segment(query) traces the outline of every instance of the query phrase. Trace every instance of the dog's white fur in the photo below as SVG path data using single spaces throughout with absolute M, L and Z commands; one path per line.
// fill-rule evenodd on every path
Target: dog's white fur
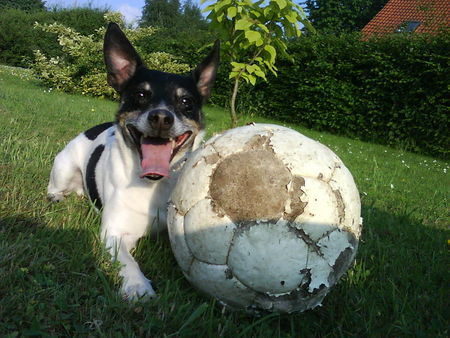
M 98 192 L 103 205 L 101 228 L 101 237 L 106 247 L 114 258 L 121 263 L 120 275 L 123 279 L 121 291 L 124 297 L 128 299 L 135 299 L 145 296 L 153 296 L 155 292 L 149 280 L 145 277 L 130 252 L 136 245 L 138 239 L 148 233 L 154 233 L 166 228 L 166 211 L 168 198 L 177 180 L 179 172 L 189 152 L 179 152 L 171 162 L 170 177 L 155 181 L 151 181 L 145 178 L 139 178 L 140 170 L 139 158 L 133 150 L 126 144 L 119 129 L 114 125 L 104 131 L 94 140 L 88 139 L 83 132 L 70 142 L 56 157 L 51 173 L 48 188 L 48 197 L 54 201 L 59 201 L 72 191 L 82 196 L 85 190 L 83 178 L 86 174 L 86 165 L 92 153 L 97 146 L 104 145 L 105 147 L 96 167 L 97 185 Z M 193 148 L 198 147 L 203 136 L 201 131 L 195 138 Z

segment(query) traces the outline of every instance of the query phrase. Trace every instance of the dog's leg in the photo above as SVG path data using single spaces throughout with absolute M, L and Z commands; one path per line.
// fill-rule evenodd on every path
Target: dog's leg
M 144 276 L 137 263 L 129 252 L 135 246 L 136 239 L 129 235 L 124 235 L 120 237 L 107 235 L 105 239 L 105 244 L 112 256 L 113 260 L 117 260 L 121 265 L 119 274 L 123 279 L 121 289 L 121 293 L 126 300 L 136 300 L 143 297 L 154 296 L 155 292 L 150 281 Z
M 67 194 L 74 191 L 79 195 L 83 195 L 83 183 L 81 171 L 76 160 L 72 155 L 70 149 L 66 148 L 56 156 L 50 175 L 50 179 L 47 191 L 47 195 L 50 200 L 56 202 L 62 201 Z
M 135 300 L 144 297 L 154 296 L 155 292 L 150 282 L 141 271 L 138 264 L 132 256 L 130 252 L 136 245 L 137 241 L 145 234 L 147 223 L 147 215 L 125 211 L 116 204 L 116 209 L 113 202 L 109 208 L 103 210 L 102 229 L 101 235 L 105 245 L 111 255 L 113 260 L 117 260 L 121 264 L 119 274 L 123 278 L 122 283 L 121 292 L 124 297 L 129 300 Z

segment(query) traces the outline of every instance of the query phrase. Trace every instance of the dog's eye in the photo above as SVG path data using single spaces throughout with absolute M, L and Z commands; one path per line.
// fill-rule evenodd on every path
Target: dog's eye
M 152 94 L 148 91 L 142 90 L 137 90 L 134 94 L 134 96 L 135 100 L 139 103 L 143 103 L 148 100 L 148 99 L 151 95 Z
M 188 110 L 191 110 L 193 107 L 193 103 L 192 99 L 191 99 L 188 97 L 182 97 L 181 100 L 182 105 Z

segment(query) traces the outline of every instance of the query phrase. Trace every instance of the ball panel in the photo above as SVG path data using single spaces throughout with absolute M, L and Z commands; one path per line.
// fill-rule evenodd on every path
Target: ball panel
M 255 292 L 249 289 L 229 273 L 229 268 L 225 265 L 214 265 L 194 260 L 189 273 L 187 276 L 191 283 L 200 289 L 200 290 L 232 307 L 241 308 L 245 308 L 251 304 L 256 296 Z
M 227 259 L 230 244 L 232 240 L 236 226 L 228 217 L 224 215 L 220 217 L 211 205 L 212 201 L 209 199 L 205 199 L 194 205 L 187 213 L 184 219 L 184 227 L 186 242 L 192 253 L 197 259 L 214 264 L 225 264 Z
M 177 182 L 182 182 L 182 184 L 176 184 L 171 196 L 172 201 L 176 205 L 179 212 L 184 214 L 195 204 L 208 196 L 210 177 L 215 166 L 217 163 L 210 160 L 218 155 L 211 146 L 204 146 L 195 151 L 185 164 L 182 172 Z
M 329 185 L 321 180 L 309 177 L 304 177 L 304 186 L 301 187 L 303 194 L 301 198 L 306 204 L 303 213 L 298 216 L 293 224 L 296 228 L 301 229 L 313 240 L 316 241 L 330 231 L 334 230 L 339 225 L 339 217 L 335 197 Z
M 319 246 L 324 258 L 332 268 L 332 269 L 328 277 L 329 286 L 333 286 L 345 272 L 349 267 L 353 261 L 356 254 L 357 246 L 358 242 L 354 234 L 340 229 L 338 229 L 327 236 L 321 239 L 318 243 Z
M 247 286 L 257 291 L 272 294 L 283 294 L 291 291 L 298 287 L 301 283 L 303 276 L 300 271 L 306 266 L 308 253 L 308 247 L 306 243 L 298 237 L 296 233 L 290 229 L 285 221 L 281 221 L 276 224 L 272 223 L 255 223 L 241 228 L 236 235 L 231 246 L 229 255 L 228 264 L 234 275 Z
M 308 284 L 308 291 L 312 293 L 314 291 L 324 287 L 330 287 L 329 283 L 328 278 L 331 272 L 332 272 L 332 268 L 328 262 L 319 254 L 316 251 L 312 250 L 309 253 L 307 269 L 310 274 L 310 280 Z
M 330 274 L 329 279 L 330 285 L 334 285 L 349 268 L 352 264 L 355 258 L 357 250 L 358 244 L 359 243 L 355 242 L 353 248 L 349 247 L 342 251 L 336 260 L 333 266 L 333 272 Z
M 190 251 L 185 239 L 184 224 L 184 217 L 178 213 L 176 208 L 173 203 L 169 203 L 168 209 L 167 220 L 169 236 L 172 250 L 178 263 L 180 267 L 184 272 L 188 271 L 192 262 L 194 258 Z
M 243 151 L 249 150 L 253 146 L 254 147 L 255 140 L 263 138 L 267 138 L 271 134 L 271 129 L 262 124 L 255 124 L 257 125 L 252 125 L 240 127 L 225 131 L 223 134 L 219 135 L 219 137 L 215 137 L 206 143 L 212 145 L 220 155 L 224 158 L 231 154 Z M 260 149 L 262 147 L 257 147 Z
M 327 261 L 330 266 L 333 266 L 340 255 L 345 249 L 350 248 L 352 251 L 354 248 L 354 236 L 350 233 L 344 230 L 336 229 L 337 230 L 332 232 L 317 242 L 324 259 Z
M 270 138 L 270 144 L 276 154 L 285 164 L 294 176 L 310 177 L 319 178 L 327 182 L 331 178 L 337 158 L 333 152 L 325 146 L 320 143 L 309 138 L 289 128 L 286 128 L 281 132 L 274 133 Z
M 253 150 L 255 151 L 240 152 L 230 155 L 219 164 L 212 175 L 210 187 L 210 195 L 215 204 L 221 208 L 234 222 L 238 222 L 259 219 L 276 219 L 282 216 L 288 195 L 287 187 L 291 179 L 291 175 L 282 162 L 275 157 L 272 152 L 264 150 Z M 270 195 L 266 194 L 270 190 Z
M 361 206 L 359 194 L 356 185 L 350 172 L 342 163 L 338 166 L 337 166 L 329 183 L 338 201 L 340 201 L 341 216 L 340 227 L 354 234 L 356 238 L 359 238 L 361 234 L 361 220 L 360 216 Z

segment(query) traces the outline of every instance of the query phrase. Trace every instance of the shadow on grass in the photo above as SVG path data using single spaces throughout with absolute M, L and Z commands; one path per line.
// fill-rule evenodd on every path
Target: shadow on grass
M 425 226 L 419 221 L 413 219 L 406 215 L 394 215 L 370 206 L 363 206 L 362 215 L 364 219 L 362 238 L 360 243 L 355 265 L 326 298 L 321 308 L 304 313 L 299 333 L 335 332 L 331 335 L 358 336 L 446 336 L 448 332 L 448 308 L 446 304 L 448 297 L 448 258 L 447 239 L 450 232 Z M 328 329 L 324 330 L 322 325 L 327 325 Z
M 54 334 L 73 332 L 80 334 L 92 332 L 99 324 L 96 318 L 101 318 L 101 312 L 116 306 L 123 301 L 112 291 L 114 282 L 114 270 L 105 258 L 101 250 L 95 250 L 97 240 L 95 234 L 84 229 L 50 228 L 43 219 L 18 216 L 0 218 L 0 267 L 1 271 L 0 302 L 0 333 L 5 334 L 35 335 Z
M 145 254 L 155 248 L 147 238 L 140 245 L 137 253 L 145 275 L 157 274 L 156 284 L 159 288 L 160 298 L 147 304 L 127 304 L 118 297 L 116 270 L 103 255 L 96 235 L 85 229 L 50 228 L 42 219 L 17 216 L 0 218 L 0 334 L 36 335 L 111 334 L 162 335 L 177 332 L 182 327 L 180 335 L 189 336 L 204 332 L 212 334 L 261 336 L 278 332 L 282 335 L 303 336 L 311 335 L 318 336 L 445 336 L 448 331 L 447 284 L 449 279 L 448 272 L 447 232 L 426 226 L 406 215 L 393 215 L 369 206 L 363 206 L 364 229 L 355 265 L 325 299 L 322 307 L 303 313 L 268 317 L 264 320 L 247 316 L 239 312 L 223 312 L 217 303 L 210 301 L 207 308 L 198 319 L 183 327 L 197 308 L 204 307 L 205 300 L 185 281 L 170 252 L 167 241 L 158 244 L 160 261 L 155 263 L 146 262 Z

